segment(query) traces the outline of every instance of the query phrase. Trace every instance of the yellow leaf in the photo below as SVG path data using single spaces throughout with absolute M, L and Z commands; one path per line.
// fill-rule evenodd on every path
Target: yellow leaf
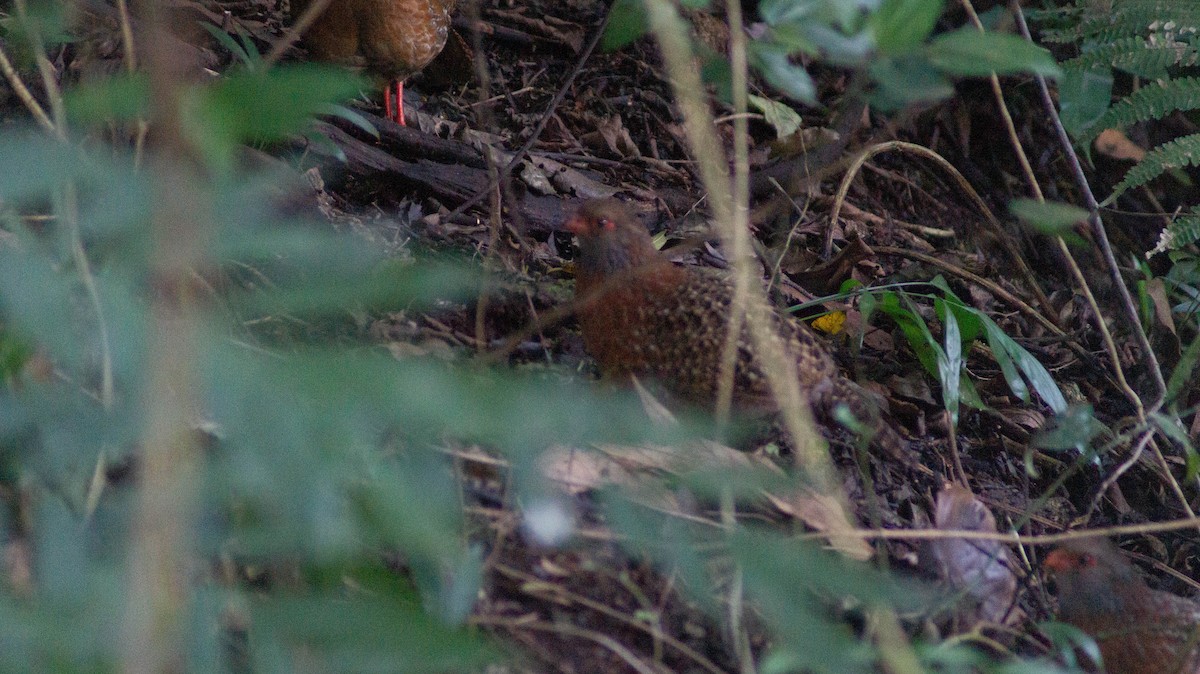
M 842 331 L 846 320 L 846 314 L 842 311 L 832 311 L 813 320 L 812 324 L 813 328 L 825 333 L 835 335 Z

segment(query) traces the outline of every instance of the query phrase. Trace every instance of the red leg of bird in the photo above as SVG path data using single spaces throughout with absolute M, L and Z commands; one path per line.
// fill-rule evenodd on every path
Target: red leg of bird
M 403 80 L 396 80 L 394 84 L 395 106 L 393 108 L 393 86 L 389 84 L 385 89 L 385 117 L 393 121 L 402 126 L 406 126 L 403 105 Z
M 402 126 L 406 126 L 404 111 L 403 96 L 403 80 L 396 80 L 395 84 L 396 106 L 396 116 L 395 121 Z

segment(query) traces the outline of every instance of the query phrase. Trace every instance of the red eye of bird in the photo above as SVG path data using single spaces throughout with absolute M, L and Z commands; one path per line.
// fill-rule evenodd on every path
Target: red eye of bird
M 612 220 L 607 218 L 603 218 L 598 222 L 603 230 L 611 231 L 615 229 L 615 222 Z
M 1097 560 L 1095 556 L 1091 554 L 1087 553 L 1082 553 L 1079 558 L 1079 563 L 1080 567 L 1087 568 L 1095 566 Z

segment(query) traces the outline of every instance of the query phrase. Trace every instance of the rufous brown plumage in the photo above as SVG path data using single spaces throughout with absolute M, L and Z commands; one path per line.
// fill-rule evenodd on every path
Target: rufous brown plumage
M 1096 639 L 1107 674 L 1197 674 L 1200 670 L 1200 652 L 1197 648 L 1197 630 L 1200 626 L 1200 606 L 1194 601 L 1148 587 L 1129 560 L 1108 540 L 1096 537 L 1071 541 L 1053 550 L 1045 559 L 1044 566 L 1053 573 L 1057 586 L 1060 619 L 1079 628 Z
M 712 409 L 717 395 L 723 349 L 728 336 L 734 285 L 728 276 L 696 267 L 675 265 L 658 254 L 649 234 L 622 202 L 612 198 L 587 201 L 564 226 L 578 237 L 580 249 L 576 278 L 577 313 L 585 346 L 598 363 L 605 377 L 625 381 L 632 376 L 655 381 L 667 392 L 690 403 Z M 768 338 L 776 340 L 782 354 L 794 360 L 799 381 L 815 411 L 826 418 L 837 404 L 846 404 L 859 419 L 876 427 L 879 443 L 896 452 L 903 443 L 862 389 L 840 375 L 835 363 L 813 332 L 802 324 L 785 318 L 761 301 L 748 302 L 746 323 L 769 326 Z M 740 333 L 733 375 L 733 404 L 737 409 L 752 412 L 777 409 L 764 372 L 764 364 L 747 328 Z
M 404 79 L 424 68 L 444 48 L 449 30 L 451 15 L 458 0 L 331 0 L 303 37 L 304 44 L 316 59 L 364 69 L 389 81 L 385 91 L 386 116 L 400 124 L 405 124 L 402 93 Z M 314 0 L 292 0 L 292 15 L 297 18 Z

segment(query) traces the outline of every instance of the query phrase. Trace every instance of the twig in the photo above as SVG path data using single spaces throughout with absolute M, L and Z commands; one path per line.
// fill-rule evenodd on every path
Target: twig
M 188 566 L 199 489 L 197 439 L 190 427 L 199 415 L 198 374 L 200 326 L 191 274 L 203 266 L 204 246 L 213 228 L 202 214 L 210 211 L 202 201 L 203 178 L 188 169 L 193 157 L 179 109 L 185 65 L 166 42 L 166 29 L 156 0 L 143 0 L 136 5 L 140 26 L 145 27 L 144 42 L 152 105 L 151 114 L 161 151 L 153 175 L 156 191 L 150 232 L 154 270 L 149 311 L 147 376 L 143 434 L 139 444 L 139 487 L 129 535 L 128 588 L 120 632 L 121 670 L 133 674 L 148 674 L 173 670 L 186 650 L 187 608 L 191 603 L 192 586 Z
M 715 134 L 705 88 L 699 76 L 684 22 L 674 5 L 666 0 L 646 1 L 647 24 L 658 40 L 677 104 L 683 116 L 683 129 L 706 191 L 711 214 L 731 254 L 736 275 L 751 276 L 749 255 L 737 254 L 750 249 L 748 227 L 737 227 L 742 207 L 732 202 L 735 192 L 728 173 L 728 164 Z M 785 354 L 780 340 L 770 334 L 771 326 L 749 322 L 747 326 L 753 347 L 763 362 L 766 382 L 779 409 L 782 422 L 794 444 L 796 465 L 808 478 L 806 487 L 830 505 L 828 528 L 824 532 L 832 544 L 851 554 L 858 541 L 849 532 L 853 526 L 827 450 L 813 430 L 811 411 L 800 388 L 796 362 Z M 746 284 L 752 300 L 765 303 L 762 287 Z
M 1115 375 L 1123 392 L 1135 407 L 1139 421 L 1145 424 L 1149 415 L 1156 413 L 1164 403 L 1167 390 L 1160 366 L 1139 316 L 1138 307 L 1125 283 L 1108 238 L 1099 210 L 1099 206 L 1092 192 L 1078 157 L 1059 116 L 1044 76 L 1035 74 L 1044 107 L 1052 122 L 1062 148 L 1089 213 L 1088 221 L 1096 246 L 1099 250 L 1111 279 L 1118 292 L 1126 321 L 1142 353 L 1144 366 L 1149 372 L 1155 387 L 1151 404 L 1147 407 L 1126 379 L 1114 341 L 1092 293 L 1079 273 L 1081 288 L 1089 302 L 1106 345 Z M 1163 472 L 1162 476 L 1186 513 L 1194 518 L 1194 511 L 1158 448 L 1154 445 L 1153 450 Z M 1022 35 L 1032 43 L 1032 38 L 1019 2 L 1013 1 L 1012 8 Z M 1057 237 L 1059 247 L 1070 258 L 1067 248 L 1061 237 Z
M 970 530 L 928 529 L 857 529 L 850 533 L 857 537 L 866 539 L 903 540 L 936 540 L 961 538 L 975 540 L 995 541 L 1006 544 L 1037 545 L 1054 545 L 1069 541 L 1102 536 L 1111 536 L 1135 534 L 1150 534 L 1200 527 L 1200 517 L 1189 517 L 1170 521 L 1075 530 L 1059 533 L 1028 536 L 1015 533 L 998 533 Z M 797 534 L 794 540 L 819 540 L 828 535 L 819 532 Z
M 1025 262 L 1022 256 L 1009 243 L 998 220 L 974 188 L 957 169 L 939 154 L 921 145 L 900 141 L 889 141 L 868 147 L 855 157 L 841 183 L 835 196 L 825 243 L 824 254 L 827 259 L 832 253 L 832 236 L 843 204 L 852 181 L 858 171 L 869 158 L 886 151 L 894 150 L 911 153 L 931 160 L 952 177 L 984 217 L 986 222 L 1001 242 L 1009 256 L 1020 269 L 1045 312 L 1053 316 L 1053 307 L 1041 289 L 1034 275 Z
M 633 630 L 648 633 L 652 638 L 665 644 L 676 651 L 702 669 L 713 674 L 725 674 L 723 670 L 699 653 L 669 634 L 662 631 L 657 625 L 631 617 L 609 606 L 573 592 L 566 587 L 555 587 L 554 594 L 620 622 L 626 627 Z M 501 564 L 496 564 L 492 567 L 498 572 L 519 582 L 525 587 L 536 587 L 545 583 L 534 576 Z M 480 619 L 487 621 L 489 617 L 480 615 Z
M 611 14 L 609 10 L 601 22 L 591 40 L 580 55 L 574 67 L 556 93 L 527 139 L 500 172 L 496 182 L 489 181 L 489 185 L 462 203 L 445 218 L 451 222 L 487 196 L 500 180 L 506 178 L 517 165 L 522 161 L 539 138 L 546 126 L 600 41 L 608 24 Z
M 474 625 L 488 625 L 507 628 L 514 631 L 531 630 L 547 632 L 589 640 L 594 642 L 607 649 L 640 674 L 662 674 L 660 671 L 648 665 L 638 658 L 636 654 L 614 639 L 601 633 L 572 626 L 563 622 L 553 623 L 512 619 L 490 616 L 473 616 L 467 621 Z
M 132 73 L 136 71 L 137 67 L 136 51 L 128 7 L 127 0 L 116 0 L 116 5 L 120 26 L 122 38 L 123 58 L 127 72 Z
M 33 96 L 13 67 L 4 50 L 0 47 L 0 70 L 21 102 L 30 112 L 36 122 L 52 135 L 58 135 L 54 124 L 47 115 L 45 111 Z
M 1050 332 L 1059 337 L 1068 337 L 1068 334 L 1027 303 L 990 279 L 986 278 L 933 256 L 920 252 L 892 246 L 875 246 L 871 248 L 877 253 L 883 255 L 894 255 L 922 262 L 939 268 L 953 275 L 977 284 L 1011 305 L 1037 322 Z M 1077 345 L 1071 348 L 1086 360 L 1091 358 L 1090 354 Z M 1067 344 L 1074 344 L 1073 340 Z
M 1089 213 L 1089 224 L 1114 285 L 1118 291 L 1125 317 L 1142 353 L 1146 368 L 1149 372 L 1155 385 L 1154 399 L 1148 407 L 1149 412 L 1157 411 L 1164 402 L 1166 387 L 1158 361 L 1138 317 L 1138 308 L 1125 283 L 1109 242 L 1099 211 L 1099 206 L 1092 192 L 1076 152 L 1058 114 L 1044 75 L 1034 73 L 1045 109 L 1053 124 L 1062 148 Z M 1013 2 L 1011 6 L 1022 35 L 1032 43 L 1032 37 L 1019 3 Z M 1132 401 L 1138 408 L 1140 413 L 1144 413 L 1141 401 L 1136 396 Z
M 90 263 L 83 245 L 79 222 L 78 195 L 74 184 L 68 182 L 55 197 L 55 208 L 60 216 L 60 221 L 66 228 L 71 247 L 72 256 L 96 317 L 101 349 L 101 385 L 100 400 L 105 410 L 111 409 L 114 402 L 114 386 L 112 353 L 107 322 L 100 295 Z M 54 119 L 48 130 L 52 136 L 65 146 L 67 142 L 66 118 L 56 72 L 47 55 L 41 34 L 30 25 L 26 0 L 15 0 L 14 4 L 19 18 L 29 26 L 28 38 L 35 57 Z

